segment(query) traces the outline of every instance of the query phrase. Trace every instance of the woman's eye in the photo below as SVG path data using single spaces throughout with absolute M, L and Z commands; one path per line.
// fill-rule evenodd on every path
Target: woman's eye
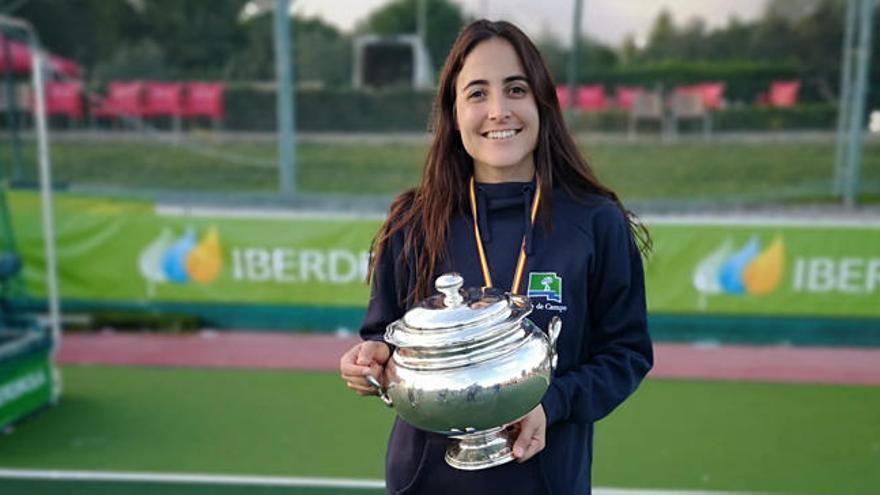
M 526 94 L 527 92 L 526 88 L 524 88 L 519 86 L 515 86 L 510 88 L 509 92 L 514 95 L 521 96 Z
M 477 99 L 481 98 L 485 95 L 484 91 L 480 90 L 476 90 L 468 94 L 468 99 Z

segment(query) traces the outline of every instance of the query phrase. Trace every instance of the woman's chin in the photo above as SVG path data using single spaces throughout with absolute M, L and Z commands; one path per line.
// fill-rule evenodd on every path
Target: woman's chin
M 490 162 L 475 166 L 475 174 L 477 181 L 482 182 L 526 181 L 532 180 L 534 173 L 534 166 L 532 165 L 508 161 L 500 161 Z

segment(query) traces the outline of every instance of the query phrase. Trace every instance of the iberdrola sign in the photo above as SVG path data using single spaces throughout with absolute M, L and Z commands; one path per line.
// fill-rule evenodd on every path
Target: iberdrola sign
M 150 303 L 234 304 L 363 309 L 369 298 L 366 282 L 370 243 L 383 218 L 343 214 L 304 215 L 298 212 L 255 214 L 233 210 L 178 210 L 143 201 L 130 201 L 61 194 L 55 196 L 58 262 L 62 299 L 81 302 L 122 303 L 150 308 Z M 880 222 L 845 220 L 803 222 L 782 218 L 647 217 L 646 222 L 654 239 L 654 251 L 645 262 L 648 303 L 651 314 L 700 315 L 745 315 L 862 318 L 880 318 Z M 43 254 L 37 194 L 13 191 L 9 196 L 17 242 L 24 257 L 27 289 L 32 296 L 44 297 Z M 562 285 L 581 281 L 562 279 L 553 272 L 533 272 L 526 268 L 529 297 L 546 304 L 561 304 Z
M 805 316 L 880 317 L 880 224 L 844 220 L 800 222 L 783 219 L 698 219 L 690 222 L 659 217 L 650 220 L 649 227 L 654 237 L 655 252 L 646 265 L 650 309 L 677 314 L 731 314 Z
M 284 214 L 268 218 L 229 210 L 209 213 L 189 213 L 157 206 L 150 202 L 127 201 L 59 194 L 55 196 L 57 233 L 56 240 L 62 299 L 78 301 L 133 303 L 143 307 L 151 302 L 363 307 L 369 295 L 366 282 L 370 241 L 383 220 L 379 217 Z M 27 291 L 34 296 L 45 296 L 44 262 L 37 195 L 15 192 L 10 197 L 19 247 L 25 259 Z

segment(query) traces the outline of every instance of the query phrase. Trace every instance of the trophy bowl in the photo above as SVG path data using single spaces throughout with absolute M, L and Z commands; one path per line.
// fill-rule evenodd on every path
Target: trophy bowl
M 386 366 L 383 384 L 374 377 L 366 377 L 377 389 L 382 400 L 394 409 L 402 419 L 416 428 L 449 436 L 453 439 L 444 455 L 448 465 L 463 470 L 480 470 L 512 461 L 512 439 L 504 427 L 524 416 L 540 403 L 549 385 L 556 362 L 556 341 L 561 330 L 561 322 L 557 316 L 549 323 L 549 336 L 526 318 L 533 308 L 527 297 L 490 288 L 462 289 L 463 278 L 455 272 L 439 276 L 434 285 L 441 292 L 423 301 L 387 327 L 384 340 L 395 348 Z

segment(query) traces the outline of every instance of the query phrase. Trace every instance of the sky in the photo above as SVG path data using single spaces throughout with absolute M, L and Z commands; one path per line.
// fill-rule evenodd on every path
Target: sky
M 645 38 L 657 14 L 664 8 L 670 10 L 677 24 L 683 24 L 693 17 L 701 17 L 710 28 L 725 25 L 732 14 L 743 20 L 751 20 L 762 15 L 766 0 L 583 0 L 582 32 L 613 46 L 618 46 L 628 34 L 634 34 L 637 40 Z M 487 17 L 494 20 L 503 19 L 513 22 L 533 37 L 552 32 L 559 40 L 567 43 L 571 35 L 574 0 L 451 0 L 463 7 L 467 14 L 477 17 Z M 295 14 L 319 17 L 344 30 L 348 30 L 374 10 L 390 0 L 292 0 Z

